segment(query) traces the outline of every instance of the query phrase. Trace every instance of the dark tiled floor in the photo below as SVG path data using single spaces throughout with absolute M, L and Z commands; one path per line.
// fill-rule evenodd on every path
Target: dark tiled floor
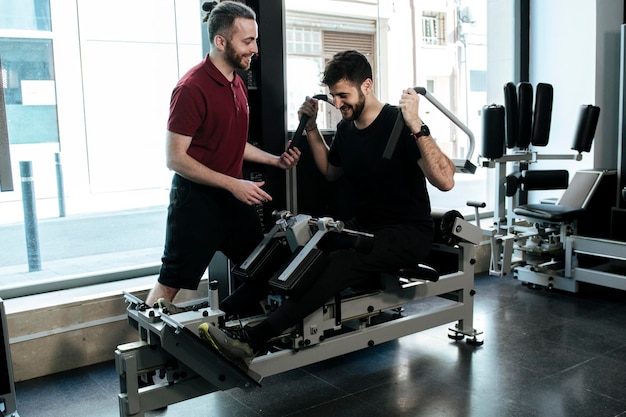
M 605 417 L 626 416 L 626 292 L 585 285 L 578 294 L 531 289 L 512 279 L 478 276 L 476 280 L 475 327 L 485 332 L 483 346 L 475 347 L 448 339 L 446 326 L 429 330 L 359 352 L 264 379 L 262 388 L 249 391 L 233 390 L 211 394 L 170 406 L 166 411 L 149 413 L 150 416 L 218 417 L 299 416 L 426 416 L 483 417 L 550 416 Z M 99 417 L 119 415 L 117 400 L 118 382 L 114 365 L 110 362 L 78 370 L 16 384 L 18 411 L 21 417 L 64 415 Z

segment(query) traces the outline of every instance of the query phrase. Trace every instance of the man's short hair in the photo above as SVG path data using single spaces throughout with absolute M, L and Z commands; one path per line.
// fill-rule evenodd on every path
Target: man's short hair
M 368 78 L 372 79 L 372 68 L 366 56 L 355 50 L 349 50 L 336 53 L 331 60 L 327 64 L 323 76 L 322 83 L 330 87 L 342 80 L 346 80 L 357 86 L 361 85 Z
M 212 44 L 216 35 L 220 35 L 229 40 L 232 39 L 232 27 L 236 18 L 242 18 L 256 20 L 256 14 L 253 9 L 246 5 L 237 1 L 225 0 L 219 3 L 215 1 L 211 2 L 206 2 L 202 5 L 202 9 L 207 13 L 203 22 L 207 22 L 209 40 Z

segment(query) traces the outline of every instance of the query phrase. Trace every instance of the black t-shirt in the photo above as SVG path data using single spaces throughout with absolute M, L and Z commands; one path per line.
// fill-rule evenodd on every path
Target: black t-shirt
M 404 127 L 392 158 L 388 161 L 382 156 L 399 112 L 398 107 L 385 104 L 380 113 L 370 126 L 361 130 L 357 129 L 353 122 L 343 120 L 337 124 L 337 130 L 329 151 L 328 160 L 333 166 L 342 167 L 347 180 L 354 188 L 356 195 L 355 208 L 356 220 L 360 225 L 369 228 L 398 224 L 417 224 L 431 221 L 431 208 L 424 175 L 417 163 L 421 155 L 416 143 L 411 136 L 408 127 Z

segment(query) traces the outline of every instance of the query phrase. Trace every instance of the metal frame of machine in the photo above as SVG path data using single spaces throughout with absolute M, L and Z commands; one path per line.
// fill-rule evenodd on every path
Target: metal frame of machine
M 519 280 L 525 283 L 550 289 L 557 289 L 572 292 L 578 292 L 580 282 L 626 290 L 626 275 L 623 270 L 626 263 L 626 242 L 593 236 L 585 236 L 579 232 L 578 226 L 579 216 L 584 213 L 591 199 L 603 180 L 615 174 L 613 170 L 584 170 L 577 172 L 570 185 L 557 204 L 533 204 L 520 206 L 513 209 L 512 215 L 519 220 L 525 220 L 526 224 L 521 226 L 518 220 L 508 228 L 509 234 L 492 236 L 492 274 L 503 276 L 510 272 Z
M 473 326 L 474 270 L 474 245 L 483 232 L 461 218 L 456 218 L 451 232 L 459 239 L 455 246 L 435 245 L 432 249 L 452 253 L 458 260 L 458 270 L 441 276 L 435 281 L 424 279 L 384 274 L 380 289 L 337 297 L 306 318 L 302 324 L 285 335 L 292 340 L 291 348 L 256 357 L 245 372 L 200 339 L 197 333 L 198 324 L 207 323 L 218 326 L 224 324 L 224 314 L 218 307 L 217 282 L 210 283 L 209 302 L 192 306 L 181 313 L 169 315 L 158 309 L 150 308 L 131 294 L 126 294 L 128 321 L 139 331 L 140 341 L 119 346 L 115 353 L 116 365 L 120 379 L 119 409 L 121 417 L 142 416 L 147 411 L 216 391 L 234 388 L 252 389 L 259 386 L 263 378 L 376 345 L 424 330 L 456 321 L 456 325 L 449 329 L 451 338 L 482 345 L 481 334 Z M 286 270 L 301 262 L 306 256 L 307 249 L 313 249 L 321 234 L 340 231 L 346 233 L 341 223 L 329 218 L 315 219 L 299 215 L 281 220 L 260 246 L 267 244 L 273 235 L 284 233 L 301 244 L 303 239 L 308 242 Z M 429 303 L 427 310 L 405 315 L 402 307 L 407 304 L 438 296 L 442 303 Z M 161 381 L 144 386 L 140 382 L 156 372 Z M 249 262 L 260 255 L 260 250 L 250 254 Z M 248 319 L 259 320 L 262 316 Z

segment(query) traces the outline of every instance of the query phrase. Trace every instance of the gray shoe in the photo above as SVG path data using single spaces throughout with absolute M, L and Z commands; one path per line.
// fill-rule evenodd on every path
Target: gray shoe
M 227 358 L 244 370 L 247 370 L 255 354 L 250 344 L 250 338 L 245 328 L 236 327 L 221 330 L 216 326 L 210 325 L 207 323 L 202 323 L 198 329 L 200 337 Z
M 159 309 L 165 314 L 170 315 L 179 313 L 184 311 L 185 310 L 181 308 L 172 303 L 166 299 L 164 298 L 159 298 L 156 303 Z

